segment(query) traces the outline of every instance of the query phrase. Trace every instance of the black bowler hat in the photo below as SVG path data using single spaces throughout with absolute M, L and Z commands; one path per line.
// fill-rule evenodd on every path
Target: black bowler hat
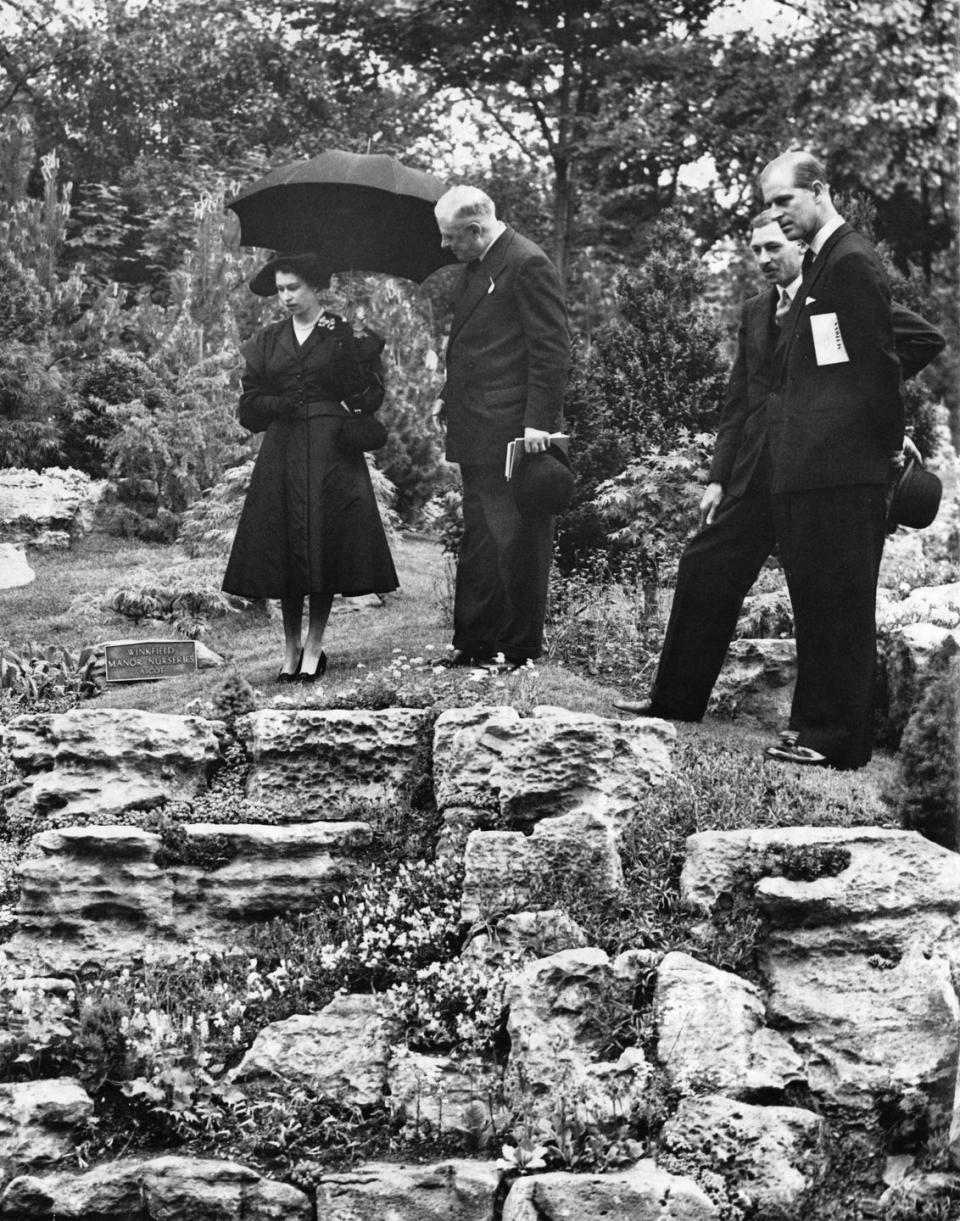
M 566 453 L 557 445 L 551 444 L 546 451 L 535 453 L 524 453 L 517 465 L 512 480 L 515 501 L 521 515 L 525 517 L 550 516 L 563 512 L 569 505 L 574 493 L 574 478 Z
M 942 483 L 936 475 L 926 470 L 911 457 L 906 463 L 894 489 L 888 517 L 888 528 L 892 529 L 899 525 L 917 529 L 928 527 L 937 516 L 942 496 Z
M 314 289 L 325 289 L 330 287 L 330 273 L 324 269 L 317 255 L 310 253 L 299 254 L 279 254 L 270 259 L 258 272 L 250 282 L 249 287 L 256 295 L 267 297 L 275 295 L 277 291 L 275 277 L 277 271 L 287 271 L 297 276 Z

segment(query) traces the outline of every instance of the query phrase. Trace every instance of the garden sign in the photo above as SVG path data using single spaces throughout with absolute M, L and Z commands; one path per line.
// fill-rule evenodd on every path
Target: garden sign
M 197 668 L 196 641 L 160 640 L 136 640 L 105 643 L 107 683 L 152 680 L 195 672 Z

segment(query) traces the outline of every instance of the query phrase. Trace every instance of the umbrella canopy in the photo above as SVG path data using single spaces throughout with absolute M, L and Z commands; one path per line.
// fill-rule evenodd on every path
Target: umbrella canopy
M 433 207 L 447 187 L 431 174 L 410 168 L 387 154 L 359 154 L 331 149 L 313 158 L 279 167 L 238 193 L 226 205 L 240 217 L 241 244 L 279 251 L 314 252 L 328 271 L 374 271 L 400 276 L 419 282 L 436 269 L 456 261 L 455 256 L 441 248 Z

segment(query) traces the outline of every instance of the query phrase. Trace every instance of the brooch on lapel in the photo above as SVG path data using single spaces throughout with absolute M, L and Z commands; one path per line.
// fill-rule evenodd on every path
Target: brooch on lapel
M 494 292 L 495 286 L 495 281 L 491 276 L 490 279 L 489 286 L 487 290 L 487 296 Z
M 333 331 L 336 327 L 336 318 L 330 315 L 323 314 L 317 319 L 316 326 L 328 330 Z

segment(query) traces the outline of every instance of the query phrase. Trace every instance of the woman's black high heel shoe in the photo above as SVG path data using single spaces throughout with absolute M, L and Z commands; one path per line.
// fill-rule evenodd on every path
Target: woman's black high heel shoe
M 297 676 L 297 680 L 301 683 L 311 683 L 325 674 L 327 666 L 327 658 L 325 653 L 322 649 L 313 673 L 302 670 L 302 663 Z
M 298 681 L 300 665 L 302 663 L 303 651 L 301 649 L 297 664 L 297 669 L 293 672 L 285 672 L 282 667 L 276 678 L 277 683 L 294 683 Z

